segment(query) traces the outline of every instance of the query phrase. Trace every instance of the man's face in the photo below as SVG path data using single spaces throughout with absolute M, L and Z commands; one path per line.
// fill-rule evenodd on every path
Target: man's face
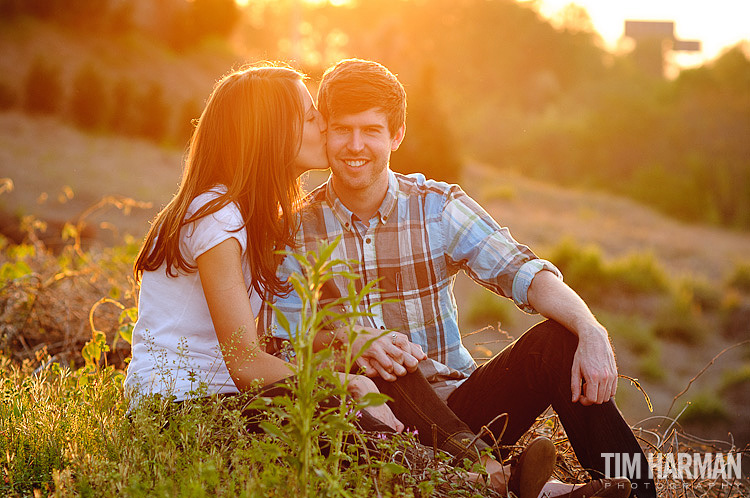
M 394 137 L 390 133 L 385 113 L 375 107 L 359 113 L 338 115 L 330 118 L 328 122 L 327 150 L 328 160 L 334 176 L 334 187 L 339 196 L 350 194 L 361 195 L 365 193 L 379 194 L 381 189 L 385 192 L 388 182 L 387 168 L 391 152 L 397 150 L 404 136 L 404 126 L 400 128 Z

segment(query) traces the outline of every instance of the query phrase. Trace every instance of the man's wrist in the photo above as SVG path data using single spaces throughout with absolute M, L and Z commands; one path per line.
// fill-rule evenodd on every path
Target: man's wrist
M 592 340 L 598 338 L 607 338 L 608 336 L 607 330 L 592 316 L 591 319 L 582 320 L 575 325 L 575 331 L 579 337 L 579 340 Z

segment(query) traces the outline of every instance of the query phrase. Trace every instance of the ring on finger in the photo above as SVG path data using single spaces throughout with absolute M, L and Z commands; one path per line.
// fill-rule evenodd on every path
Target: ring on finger
M 391 338 L 393 345 L 394 343 L 395 345 L 397 336 L 395 332 L 394 331 L 391 335 Z

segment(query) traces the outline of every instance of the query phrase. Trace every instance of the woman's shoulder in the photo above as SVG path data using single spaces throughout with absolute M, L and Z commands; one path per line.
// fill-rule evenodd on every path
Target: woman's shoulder
M 210 202 L 226 194 L 228 189 L 223 185 L 217 185 L 212 187 L 208 190 L 196 196 L 191 202 L 188 208 L 187 215 L 189 217 Z
M 195 220 L 191 225 L 212 225 L 218 223 L 220 227 L 229 231 L 241 230 L 245 223 L 241 212 L 237 204 L 233 202 L 230 202 L 208 215 Z M 205 192 L 200 194 L 194 198 L 189 207 L 185 218 L 188 219 L 198 212 L 201 208 L 220 197 L 226 194 L 227 190 L 223 185 L 218 185 Z M 201 222 L 206 221 L 206 223 Z

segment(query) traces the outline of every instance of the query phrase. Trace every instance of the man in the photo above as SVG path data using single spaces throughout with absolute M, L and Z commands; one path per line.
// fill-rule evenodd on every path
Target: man
M 580 297 L 563 282 L 559 270 L 518 243 L 458 186 L 424 179 L 422 175 L 397 175 L 389 169 L 389 158 L 405 138 L 405 90 L 392 73 L 377 63 L 352 59 L 341 61 L 325 73 L 318 92 L 318 108 L 327 121 L 327 151 L 332 174 L 328 181 L 311 194 L 301 216 L 298 253 L 317 249 L 319 242 L 342 239 L 331 258 L 357 261 L 353 270 L 363 276 L 358 288 L 376 279 L 380 291 L 369 295 L 364 305 L 386 301 L 373 309 L 374 316 L 360 319 L 366 334 L 354 346 L 359 349 L 368 337 L 395 330 L 377 339 L 365 353 L 360 365 L 368 375 L 392 381 L 418 366 L 442 401 L 476 434 L 486 424 L 502 445 L 514 444 L 550 404 L 559 415 L 581 464 L 593 472 L 605 472 L 605 454 L 617 452 L 635 455 L 647 469 L 644 455 L 613 401 L 617 383 L 615 359 L 605 328 L 599 324 Z M 454 278 L 460 269 L 486 288 L 513 300 L 523 311 L 540 313 L 549 319 L 535 326 L 491 360 L 479 368 L 461 341 L 453 289 Z M 295 293 L 275 304 L 294 325 L 301 305 Z M 653 480 L 634 478 L 633 487 L 638 496 L 656 496 Z M 324 293 L 326 303 L 347 293 L 346 282 L 334 280 Z M 344 339 L 340 331 L 319 335 L 319 347 Z M 275 325 L 268 309 L 260 319 L 279 338 L 286 334 Z M 280 271 L 288 275 L 300 269 L 287 257 Z M 380 381 L 381 390 L 389 394 L 387 382 Z

